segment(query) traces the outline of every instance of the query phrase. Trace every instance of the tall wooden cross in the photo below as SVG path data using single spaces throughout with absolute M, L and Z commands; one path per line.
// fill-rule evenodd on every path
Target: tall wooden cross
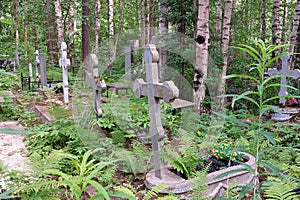
M 154 164 L 155 174 L 156 177 L 161 179 L 162 177 L 163 168 L 160 157 L 160 147 L 162 144 L 162 140 L 164 137 L 164 130 L 162 126 L 161 117 L 160 103 L 160 99 L 163 99 L 166 103 L 174 99 L 179 96 L 179 90 L 172 81 L 167 81 L 163 83 L 159 83 L 158 74 L 158 67 L 157 63 L 159 58 L 158 50 L 157 52 L 155 45 L 149 43 L 144 50 L 144 57 L 146 68 L 146 77 L 147 83 L 142 79 L 137 79 L 134 83 L 133 87 L 133 91 L 136 95 L 139 98 L 143 96 L 148 96 L 148 101 L 150 120 L 150 132 L 152 144 L 152 148 Z
M 68 68 L 70 65 L 70 59 L 67 59 L 67 46 L 65 42 L 62 42 L 61 45 L 61 58 L 59 62 L 60 66 L 62 67 L 63 85 L 64 103 L 67 104 L 69 103 L 68 84 Z
M 300 70 L 296 69 L 297 70 L 290 70 L 289 67 L 289 60 L 288 62 L 289 56 L 285 56 L 280 58 L 282 62 L 282 68 L 283 69 L 279 70 L 275 68 L 270 69 L 266 74 L 270 76 L 282 76 L 281 79 L 281 83 L 280 90 L 278 94 L 280 96 L 282 96 L 279 101 L 280 104 L 285 104 L 286 100 L 286 99 L 283 97 L 288 95 L 288 93 L 286 85 L 288 84 L 287 77 L 291 77 L 294 79 L 299 79 L 300 77 Z
M 34 54 L 35 55 L 35 59 L 34 64 L 35 62 L 35 69 L 36 79 L 38 82 L 39 78 L 39 72 L 38 68 L 40 64 L 39 56 L 39 52 L 37 49 Z

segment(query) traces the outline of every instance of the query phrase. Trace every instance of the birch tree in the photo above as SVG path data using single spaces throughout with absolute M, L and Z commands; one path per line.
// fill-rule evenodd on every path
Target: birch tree
M 114 33 L 114 21 L 113 23 L 114 15 L 114 1 L 112 0 L 108 0 L 108 15 L 109 31 L 109 36 L 110 38 L 113 37 Z
M 100 0 L 96 0 L 95 11 L 95 48 L 98 49 L 99 47 L 100 31 L 100 14 L 101 4 Z
M 292 28 L 290 40 L 290 44 L 289 51 L 290 53 L 294 53 L 295 49 L 295 46 L 297 38 L 299 25 L 300 15 L 300 0 L 297 0 L 297 3 L 294 16 Z
M 217 92 L 218 96 L 223 95 L 225 92 L 224 88 L 225 86 L 225 79 L 221 78 L 225 76 L 226 76 L 228 64 L 228 51 L 230 35 L 231 13 L 232 15 L 232 0 L 227 0 L 225 1 L 224 18 L 223 23 L 222 42 L 221 49 L 223 57 L 222 67 L 222 71 L 220 74 L 221 79 L 221 83 L 218 86 Z M 226 98 L 222 97 L 220 99 L 220 109 L 223 109 L 225 104 L 225 99 Z
M 261 38 L 264 42 L 265 41 L 266 33 L 266 0 L 262 0 L 262 10 L 261 25 L 261 31 L 260 29 L 261 34 Z
M 194 96 L 195 110 L 200 113 L 203 112 L 202 105 L 202 103 L 205 97 L 205 93 L 206 89 L 205 85 L 205 81 L 207 77 L 208 57 L 208 50 L 209 28 L 209 0 L 199 0 L 198 5 L 197 29 L 196 34 L 196 54 L 194 70 Z
M 273 0 L 273 12 L 272 33 L 272 37 L 273 45 L 279 45 L 281 44 L 282 36 L 282 17 L 283 13 L 282 4 L 282 0 Z M 275 51 L 274 51 L 272 56 L 274 57 L 280 54 L 280 50 L 279 49 Z
M 69 0 L 69 8 L 68 13 L 69 17 L 68 22 L 69 40 L 68 45 L 69 43 L 69 54 L 71 62 L 72 64 L 74 60 L 74 44 L 75 28 L 75 21 L 74 23 L 75 10 L 73 4 L 74 6 L 74 0 Z
M 89 23 L 90 15 L 90 5 L 89 0 L 82 0 L 82 62 L 87 57 L 90 52 L 90 27 Z
M 60 48 L 61 43 L 65 41 L 64 37 L 64 33 L 63 22 L 62 15 L 61 0 L 55 0 L 55 9 L 56 21 L 56 25 L 58 36 L 58 44 Z

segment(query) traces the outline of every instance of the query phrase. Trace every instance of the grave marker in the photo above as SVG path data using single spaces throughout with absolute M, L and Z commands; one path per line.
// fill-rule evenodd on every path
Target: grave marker
M 32 64 L 30 63 L 28 64 L 29 70 L 29 76 L 31 79 L 33 75 L 32 72 Z
M 285 56 L 280 58 L 282 62 L 282 68 L 283 69 L 279 70 L 275 68 L 270 69 L 266 74 L 269 76 L 282 76 L 281 79 L 281 83 L 280 90 L 278 94 L 279 96 L 283 96 L 280 99 L 279 103 L 284 105 L 286 101 L 287 100 L 283 97 L 289 95 L 288 94 L 287 88 L 286 85 L 288 84 L 287 77 L 285 76 L 291 77 L 294 79 L 299 79 L 300 77 L 300 70 L 296 69 L 297 70 L 290 70 L 289 67 L 289 60 L 288 62 L 289 56 Z
M 96 113 L 96 116 L 97 118 L 102 117 L 103 113 L 101 105 L 101 93 L 106 89 L 106 85 L 104 81 L 104 80 L 99 77 L 98 64 L 98 59 L 96 55 L 94 54 L 90 54 L 89 58 L 88 67 L 86 70 L 86 79 L 88 86 L 90 86 L 92 88 L 94 96 L 94 109 Z
M 35 67 L 36 81 L 38 81 L 39 77 L 39 70 L 38 70 L 40 63 L 39 56 L 39 52 L 37 49 L 34 54 L 35 56 L 35 60 L 34 64 L 35 62 Z
M 125 71 L 126 79 L 131 80 L 132 76 L 131 65 L 133 62 L 133 51 L 131 46 L 125 46 L 125 50 L 124 48 L 125 54 Z
M 70 59 L 67 59 L 67 46 L 65 42 L 62 42 L 61 45 L 61 58 L 59 62 L 60 66 L 62 67 L 63 83 L 63 89 L 64 99 L 64 103 L 67 104 L 69 103 L 68 84 L 68 68 L 71 64 L 70 63 Z
M 18 50 L 15 50 L 15 60 L 14 64 L 15 62 L 14 67 L 14 71 L 16 71 L 16 67 L 19 66 L 19 57 Z
M 43 87 L 47 87 L 47 80 L 46 65 L 46 56 L 43 54 L 39 54 L 40 65 L 41 81 L 41 86 Z
M 159 56 L 155 46 L 156 45 L 150 44 L 145 47 L 144 52 L 144 57 L 146 68 L 146 77 L 147 83 L 142 79 L 138 79 L 134 82 L 133 89 L 134 92 L 138 98 L 144 96 L 148 96 L 148 101 L 150 120 L 150 131 L 152 146 L 153 157 L 154 163 L 155 177 L 162 179 L 163 168 L 160 157 L 160 147 L 163 143 L 162 139 L 164 138 L 164 130 L 162 126 L 161 117 L 160 103 L 160 99 L 162 99 L 166 102 L 168 102 L 179 96 L 179 90 L 172 81 L 167 81 L 163 83 L 159 83 L 158 74 L 158 66 L 157 64 Z

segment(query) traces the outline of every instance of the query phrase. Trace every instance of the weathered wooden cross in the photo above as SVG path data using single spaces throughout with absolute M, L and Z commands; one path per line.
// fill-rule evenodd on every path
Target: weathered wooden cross
M 59 60 L 59 64 L 62 68 L 63 82 L 63 89 L 64 99 L 64 103 L 67 104 L 69 103 L 68 84 L 68 67 L 71 65 L 70 60 L 71 59 L 67 59 L 67 46 L 65 42 L 62 42 L 61 45 L 61 59 Z
M 288 93 L 286 85 L 288 84 L 287 77 L 293 77 L 291 78 L 296 79 L 300 78 L 300 70 L 296 69 L 297 70 L 290 70 L 289 67 L 289 60 L 288 62 L 289 56 L 285 56 L 280 58 L 282 62 L 282 69 L 280 70 L 278 70 L 275 68 L 270 69 L 266 74 L 269 76 L 282 76 L 281 79 L 281 83 L 280 90 L 278 94 L 280 96 L 282 96 L 279 101 L 280 104 L 285 104 L 286 100 L 286 99 L 283 97 L 288 95 Z
M 164 130 L 162 126 L 161 117 L 160 103 L 160 99 L 163 99 L 166 103 L 174 99 L 179 96 L 179 90 L 172 81 L 167 81 L 163 83 L 159 83 L 158 74 L 158 67 L 157 63 L 159 58 L 158 50 L 157 52 L 155 45 L 149 43 L 144 50 L 144 57 L 146 68 L 146 77 L 147 83 L 142 79 L 137 79 L 134 83 L 133 87 L 133 91 L 136 95 L 139 98 L 143 96 L 148 96 L 148 101 L 150 120 L 150 132 L 152 144 L 152 148 L 154 164 L 155 174 L 156 177 L 161 179 L 162 177 L 163 168 L 160 157 L 160 147 L 162 144 L 162 140 L 164 137 Z
M 39 54 L 40 68 L 41 84 L 42 87 L 47 87 L 47 75 L 46 71 L 47 73 L 46 68 L 47 70 L 46 63 L 46 56 L 43 54 Z

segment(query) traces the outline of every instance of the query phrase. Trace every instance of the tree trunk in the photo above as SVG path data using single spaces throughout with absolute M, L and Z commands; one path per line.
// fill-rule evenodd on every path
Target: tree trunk
M 146 27 L 145 20 L 145 0 L 141 0 L 141 41 L 142 49 L 145 45 L 145 31 Z
M 55 5 L 56 21 L 57 26 L 58 40 L 58 47 L 60 47 L 62 42 L 64 42 L 65 41 L 64 36 L 63 22 L 62 17 L 61 0 L 55 0 Z
M 196 54 L 194 77 L 194 96 L 195 110 L 200 113 L 204 111 L 203 110 L 202 103 L 205 97 L 205 93 L 206 89 L 205 85 L 205 81 L 207 77 L 208 59 L 208 51 L 209 29 L 209 0 L 199 0 L 198 5 L 197 31 L 196 37 L 197 39 L 196 50 Z
M 57 55 L 58 50 L 55 28 L 55 18 L 53 6 L 53 2 L 49 1 L 48 0 L 45 4 L 45 9 L 47 12 L 46 18 L 46 22 L 45 24 L 47 28 L 47 51 L 50 59 L 50 63 L 54 64 L 55 62 L 57 65 L 58 61 L 58 53 Z
M 222 67 L 222 71 L 220 74 L 221 82 L 218 86 L 217 92 L 218 96 L 226 94 L 225 93 L 225 89 L 224 91 L 225 83 L 225 79 L 221 78 L 225 76 L 226 76 L 227 72 L 228 62 L 228 51 L 230 36 L 230 29 L 232 10 L 232 0 L 226 0 L 225 3 L 224 16 L 223 25 L 222 42 L 221 49 L 223 57 Z M 223 109 L 225 104 L 225 99 L 226 98 L 222 97 L 220 99 L 220 105 L 219 109 Z
M 273 14 L 272 31 L 272 36 L 273 45 L 279 45 L 281 44 L 282 36 L 282 17 L 283 13 L 282 4 L 282 0 L 273 0 Z M 280 50 L 275 50 L 277 51 L 274 51 L 272 56 L 274 57 L 280 54 Z
M 218 0 L 217 3 L 217 20 L 215 28 L 216 34 L 215 32 L 215 37 L 217 41 L 221 41 L 222 30 L 222 26 L 223 10 L 223 1 L 225 0 Z
M 261 24 L 261 38 L 264 42 L 265 41 L 266 35 L 266 0 L 262 0 L 262 14 L 261 21 L 262 19 Z
M 101 4 L 100 0 L 96 0 L 95 11 L 95 48 L 97 49 L 99 48 L 100 34 L 100 14 Z
M 89 22 L 90 16 L 90 5 L 89 0 L 82 0 L 82 17 L 83 15 L 82 22 L 82 60 L 83 62 L 88 55 L 89 55 L 90 51 L 90 26 Z
M 155 36 L 155 34 L 156 20 L 154 15 L 155 9 L 155 0 L 147 0 L 147 10 L 149 11 L 148 15 L 147 19 L 148 17 L 148 26 L 147 30 L 148 34 L 148 41 L 147 41 L 149 44 L 153 36 Z
M 15 27 L 15 40 L 16 46 L 19 46 L 19 29 L 18 31 L 19 25 L 19 10 L 18 12 L 19 6 L 19 0 L 14 0 L 13 4 L 14 20 L 15 22 L 14 27 L 15 25 L 14 29 Z
M 109 37 L 112 38 L 114 34 L 114 21 L 113 23 L 114 15 L 114 1 L 112 0 L 108 0 L 108 15 L 109 31 Z
M 69 14 L 68 24 L 69 38 L 68 47 L 70 60 L 73 65 L 74 61 L 74 56 L 75 58 L 74 51 L 74 45 L 75 27 L 74 18 L 75 14 L 75 10 L 73 4 L 74 4 L 74 0 L 69 0 L 69 5 L 68 16 Z
M 300 14 L 300 0 L 297 0 L 297 5 L 295 11 L 293 22 L 291 35 L 290 40 L 290 44 L 289 51 L 290 53 L 294 53 L 295 51 L 295 46 L 297 38 L 298 30 L 299 26 Z
M 162 49 L 161 47 L 159 56 L 160 56 L 159 60 L 160 68 L 160 77 L 163 81 L 164 76 L 165 78 L 167 74 L 167 52 L 163 47 Z M 159 32 L 161 36 L 168 34 L 168 22 L 166 18 L 161 14 L 159 17 Z M 160 13 L 164 13 L 163 14 L 167 13 L 167 9 L 165 6 L 161 5 L 161 2 L 159 2 L 159 7 Z

